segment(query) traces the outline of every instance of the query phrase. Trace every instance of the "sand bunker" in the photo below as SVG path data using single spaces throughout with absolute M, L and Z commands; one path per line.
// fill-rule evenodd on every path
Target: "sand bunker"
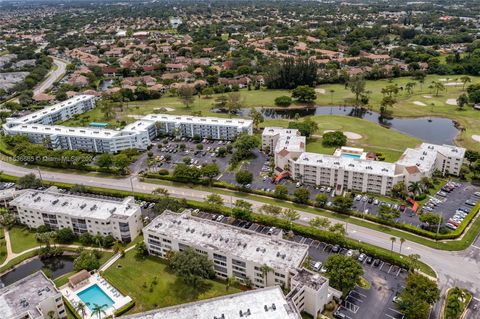
M 472 135 L 472 139 L 477 142 L 480 142 L 480 135 Z
M 412 103 L 418 106 L 426 106 L 426 104 L 422 102 L 418 101 L 416 101 Z
M 361 135 L 357 133 L 347 131 L 343 131 L 345 132 L 341 132 L 347 137 L 347 139 L 353 140 L 357 140 L 362 138 L 362 135 Z M 333 130 L 325 130 L 324 133 L 333 132 L 335 131 Z
M 170 112 L 175 110 L 175 109 L 167 107 L 162 107 L 158 108 L 154 108 L 154 110 L 158 110 Z
M 463 85 L 463 83 L 461 82 L 450 82 L 443 84 L 446 86 L 452 86 Z
M 432 96 L 430 95 L 424 95 L 423 97 L 427 99 L 432 99 Z
M 448 99 L 446 102 L 447 105 L 452 105 L 456 106 L 457 104 L 457 100 L 455 99 Z
M 321 94 L 326 94 L 326 90 L 325 89 L 317 88 L 316 87 L 315 92 Z

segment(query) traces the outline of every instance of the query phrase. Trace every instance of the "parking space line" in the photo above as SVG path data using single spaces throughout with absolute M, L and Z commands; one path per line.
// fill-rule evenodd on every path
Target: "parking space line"
M 398 277 L 400 273 L 402 268 L 399 267 L 399 268 L 395 276 Z
M 365 298 L 366 298 L 368 297 L 364 294 L 363 294 L 356 290 L 354 290 L 355 293 Z
M 393 265 L 390 265 L 389 270 L 388 269 L 387 273 L 390 273 L 391 269 L 392 269 Z
M 387 308 L 390 310 L 397 313 L 402 315 L 403 317 L 403 314 L 397 310 L 391 308 Z
M 355 300 L 363 303 L 364 301 L 361 299 L 355 297 L 351 295 L 349 295 L 348 298 L 351 298 Z
M 301 238 L 300 243 L 302 243 L 303 244 L 306 240 L 308 238 L 302 237 L 302 240 Z

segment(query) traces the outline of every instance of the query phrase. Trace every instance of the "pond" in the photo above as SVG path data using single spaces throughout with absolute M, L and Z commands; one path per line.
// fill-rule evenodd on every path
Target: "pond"
M 452 120 L 445 118 L 434 117 L 416 118 L 400 118 L 386 119 L 376 112 L 365 109 L 348 106 L 335 106 L 331 107 L 324 106 L 308 108 L 298 109 L 262 108 L 257 108 L 263 115 L 267 119 L 292 119 L 296 117 L 296 114 L 301 117 L 313 115 L 330 115 L 351 116 L 367 120 L 381 125 L 388 128 L 392 128 L 398 131 L 420 139 L 426 142 L 437 144 L 449 144 L 453 145 L 455 138 L 459 131 Z M 247 117 L 251 109 L 241 109 L 240 114 Z
M 56 278 L 60 276 L 69 272 L 73 271 L 73 256 L 61 256 L 59 257 L 54 257 L 42 259 L 36 257 L 20 265 L 14 269 L 6 273 L 0 277 L 0 288 L 11 284 L 31 274 L 43 269 L 47 269 L 52 274 L 52 278 Z
M 107 79 L 108 80 L 104 80 L 100 83 L 99 88 L 99 90 L 103 92 L 104 91 L 105 91 L 110 88 L 113 84 L 113 80 Z

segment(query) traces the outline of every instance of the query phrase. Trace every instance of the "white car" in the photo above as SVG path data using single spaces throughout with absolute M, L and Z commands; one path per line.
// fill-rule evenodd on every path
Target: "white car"
M 355 252 L 351 249 L 347 251 L 346 256 L 348 257 L 352 257 L 353 256 L 353 252 Z

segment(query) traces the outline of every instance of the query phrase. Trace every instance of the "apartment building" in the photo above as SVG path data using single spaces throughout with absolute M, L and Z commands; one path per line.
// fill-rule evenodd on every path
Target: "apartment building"
M 241 133 L 253 134 L 253 125 L 251 120 L 211 118 L 207 117 L 177 116 L 162 114 L 152 114 L 126 126 L 121 130 L 117 130 L 94 127 L 69 127 L 53 124 L 58 121 L 63 121 L 70 118 L 75 114 L 86 112 L 95 106 L 95 99 L 91 96 L 80 96 L 31 114 L 21 118 L 8 119 L 3 128 L 6 135 L 26 135 L 33 144 L 46 144 L 49 148 L 57 150 L 78 150 L 95 153 L 116 153 L 126 149 L 132 149 L 146 150 L 154 138 L 160 135 L 174 135 L 180 137 L 191 137 L 198 135 L 203 138 L 229 140 L 233 140 Z
M 224 279 L 233 276 L 242 282 L 251 281 L 252 285 L 258 288 L 275 285 L 288 286 L 290 270 L 301 266 L 308 252 L 308 246 L 282 239 L 281 235 L 265 235 L 229 225 L 203 219 L 193 216 L 187 209 L 182 215 L 167 211 L 155 218 L 150 224 L 143 229 L 145 243 L 150 254 L 163 257 L 170 251 L 181 251 L 191 248 L 198 252 L 207 256 L 213 262 L 216 275 Z M 267 265 L 274 270 L 265 276 L 262 272 L 263 265 Z
M 157 134 L 181 136 L 182 137 L 191 137 L 198 135 L 204 138 L 212 139 L 233 140 L 239 135 L 243 133 L 251 135 L 253 134 L 253 121 L 244 119 L 230 119 L 207 117 L 184 116 L 163 114 L 149 114 L 142 119 L 156 122 Z
M 262 133 L 262 150 L 266 152 L 271 154 L 275 151 L 277 144 L 278 140 L 282 137 L 300 137 L 302 133 L 296 129 L 289 129 L 277 127 L 265 127 Z
M 79 95 L 60 103 L 50 106 L 38 111 L 19 118 L 7 118 L 5 126 L 9 128 L 15 126 L 23 124 L 35 124 L 50 125 L 60 121 L 64 121 L 70 119 L 76 114 L 80 114 L 89 111 L 95 107 L 95 96 L 89 95 Z
M 447 145 L 439 145 L 424 143 L 413 149 L 406 149 L 400 159 L 394 163 L 376 161 L 374 154 L 366 153 L 362 148 L 342 147 L 336 150 L 333 155 L 305 152 L 305 142 L 295 131 L 277 128 L 266 128 L 262 136 L 262 148 L 269 147 L 273 150 L 275 161 L 275 170 L 276 174 L 286 173 L 296 180 L 306 184 L 328 186 L 333 187 L 338 194 L 346 190 L 350 191 L 374 193 L 384 195 L 390 194 L 393 186 L 399 182 L 404 182 L 408 185 L 411 181 L 418 181 L 423 177 L 431 177 L 436 170 L 443 174 L 459 175 L 465 153 L 465 148 Z
M 66 310 L 63 302 L 62 295 L 57 289 L 52 281 L 46 277 L 43 272 L 39 271 L 1 289 L 0 290 L 0 317 L 6 319 L 49 319 L 52 313 L 54 318 L 67 318 Z
M 286 299 L 279 286 L 271 287 L 248 291 L 234 294 L 171 307 L 162 308 L 146 312 L 129 315 L 121 317 L 127 319 L 207 319 L 224 319 L 237 318 L 260 319 L 301 319 L 302 317 L 294 305 Z
M 9 204 L 14 211 L 19 222 L 31 228 L 36 228 L 45 225 L 54 230 L 65 228 L 71 228 L 75 234 L 80 235 L 87 232 L 91 234 L 104 236 L 111 235 L 118 240 L 124 242 L 129 242 L 139 235 L 143 226 L 140 206 L 136 204 L 133 197 L 127 197 L 122 201 L 116 201 L 73 195 L 62 193 L 55 187 L 51 187 L 45 191 L 28 190 L 12 200 Z

